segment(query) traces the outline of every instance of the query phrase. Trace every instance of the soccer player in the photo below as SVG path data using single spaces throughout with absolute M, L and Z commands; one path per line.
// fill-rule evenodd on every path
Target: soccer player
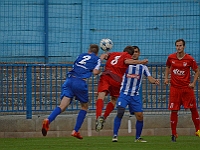
M 71 136 L 73 136 L 79 139 L 83 138 L 78 131 L 81 127 L 87 113 L 88 107 L 88 86 L 86 82 L 87 78 L 91 77 L 92 73 L 95 75 L 99 74 L 100 72 L 101 59 L 105 59 L 103 58 L 107 55 L 106 54 L 102 54 L 100 58 L 96 55 L 98 55 L 99 48 L 97 44 L 91 44 L 87 53 L 80 54 L 74 63 L 73 68 L 72 70 L 68 72 L 67 77 L 67 78 L 62 86 L 62 90 L 60 98 L 61 98 L 61 102 L 59 106 L 54 109 L 47 119 L 44 119 L 42 127 L 42 132 L 43 136 L 46 136 L 49 129 L 49 126 L 52 121 L 62 112 L 66 110 L 66 109 L 70 104 L 73 98 L 74 97 L 75 97 L 80 101 L 81 105 L 81 109 L 78 114 L 75 127 L 71 134 Z
M 144 64 L 148 63 L 148 59 L 140 60 L 133 60 L 132 57 L 134 50 L 135 49 L 131 46 L 126 46 L 123 51 L 124 52 L 116 52 L 108 53 L 108 55 L 106 59 L 105 69 L 102 74 L 99 81 L 98 86 L 98 97 L 96 103 L 96 124 L 95 129 L 98 133 L 103 127 L 103 122 L 104 124 L 105 120 L 113 110 L 115 106 L 117 98 L 118 98 L 119 94 L 120 86 L 122 79 L 122 77 L 126 70 L 129 64 Z M 104 106 L 104 99 L 107 94 L 109 93 L 111 97 L 111 101 L 107 104 L 106 109 L 103 116 L 101 116 L 102 114 L 102 110 Z
M 134 114 L 136 118 L 136 123 L 135 127 L 136 129 L 136 133 L 135 142 L 148 142 L 141 138 L 141 135 L 143 127 L 143 104 L 141 96 L 139 94 L 140 87 L 142 83 L 143 77 L 146 76 L 150 83 L 157 85 L 159 85 L 159 80 L 156 79 L 152 77 L 146 65 L 138 64 L 134 65 L 129 65 L 128 68 L 123 76 L 123 80 L 121 84 L 120 93 L 119 97 L 117 101 L 117 114 L 114 120 L 113 138 L 112 141 L 117 143 L 118 139 L 118 130 L 119 130 L 124 113 L 127 106 L 128 104 L 129 108 L 130 114 Z M 134 48 L 133 60 L 138 60 L 140 53 L 140 49 L 136 46 L 133 46 Z
M 193 57 L 188 54 L 186 54 L 184 50 L 185 48 L 185 41 L 182 39 L 178 39 L 175 43 L 176 48 L 177 52 L 169 55 L 166 62 L 165 78 L 164 83 L 167 84 L 169 83 L 168 76 L 170 73 L 171 75 L 170 85 L 169 104 L 168 109 L 171 110 L 170 120 L 172 136 L 171 137 L 172 142 L 176 142 L 176 138 L 178 137 L 176 129 L 178 120 L 178 112 L 180 109 L 181 104 L 186 109 L 190 109 L 192 118 L 196 131 L 196 135 L 200 137 L 200 127 L 199 116 L 196 104 L 196 98 L 195 100 L 194 90 L 195 84 L 198 78 L 199 72 L 197 64 Z M 190 69 L 192 69 L 195 73 L 193 80 L 194 81 L 190 81 Z

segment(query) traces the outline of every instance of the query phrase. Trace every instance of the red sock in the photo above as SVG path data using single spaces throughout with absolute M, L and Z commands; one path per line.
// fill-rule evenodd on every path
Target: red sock
M 97 99 L 96 104 L 96 118 L 97 120 L 100 115 L 101 117 L 103 107 L 104 105 L 104 103 L 102 99 Z
M 106 119 L 112 111 L 113 111 L 114 107 L 113 103 L 109 102 L 106 107 L 106 109 L 104 115 L 104 119 Z
M 196 130 L 197 132 L 200 128 L 200 126 L 199 115 L 197 109 L 190 109 L 191 111 L 192 119 Z
M 176 135 L 177 134 L 176 130 L 178 119 L 178 114 L 177 113 L 179 112 L 173 111 L 171 113 L 170 119 L 171 127 L 172 135 Z

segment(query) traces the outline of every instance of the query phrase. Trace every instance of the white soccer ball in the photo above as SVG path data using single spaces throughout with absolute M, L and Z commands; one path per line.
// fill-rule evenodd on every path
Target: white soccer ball
M 111 40 L 107 38 L 105 39 L 101 39 L 100 44 L 100 48 L 104 51 L 108 51 L 112 49 L 113 45 L 113 44 L 112 40 Z

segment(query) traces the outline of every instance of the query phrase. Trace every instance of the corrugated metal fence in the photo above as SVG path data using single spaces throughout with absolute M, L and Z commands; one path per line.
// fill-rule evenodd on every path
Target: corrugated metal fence
M 0 64 L 0 112 L 18 114 L 22 113 L 26 113 L 27 119 L 32 118 L 32 113 L 43 112 L 47 111 L 48 113 L 58 106 L 60 102 L 60 96 L 61 88 L 62 84 L 66 78 L 66 74 L 71 68 L 72 64 Z M 141 91 L 142 96 L 143 100 L 143 105 L 145 110 L 167 110 L 168 101 L 168 97 L 169 87 L 164 84 L 164 75 L 165 65 L 163 64 L 157 65 L 148 65 L 150 71 L 153 77 L 160 79 L 161 85 L 157 86 L 150 84 L 147 79 L 144 79 Z M 90 101 L 89 110 L 95 110 L 95 103 L 96 97 L 97 87 L 99 76 L 93 76 L 87 80 L 89 87 L 89 93 Z M 199 95 L 200 86 L 197 81 L 195 91 L 198 107 L 200 107 L 199 100 L 200 93 Z M 78 101 L 73 101 L 68 110 L 78 110 L 80 107 Z M 106 98 L 105 103 L 109 102 L 109 97 Z

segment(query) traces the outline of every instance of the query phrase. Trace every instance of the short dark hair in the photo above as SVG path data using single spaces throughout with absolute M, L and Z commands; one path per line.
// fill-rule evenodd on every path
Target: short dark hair
M 133 55 L 134 51 L 134 48 L 131 46 L 126 46 L 123 51 L 123 52 L 127 52 L 131 55 Z
M 185 41 L 182 39 L 178 39 L 177 41 L 176 39 L 175 45 L 175 47 L 177 42 L 181 42 L 182 41 L 184 47 L 185 45 Z
M 131 46 L 135 49 L 133 50 L 138 49 L 139 53 L 140 51 L 140 50 L 138 46 Z
M 98 54 L 99 50 L 99 46 L 96 44 L 91 44 L 89 49 L 89 53 L 90 52 L 97 54 Z

